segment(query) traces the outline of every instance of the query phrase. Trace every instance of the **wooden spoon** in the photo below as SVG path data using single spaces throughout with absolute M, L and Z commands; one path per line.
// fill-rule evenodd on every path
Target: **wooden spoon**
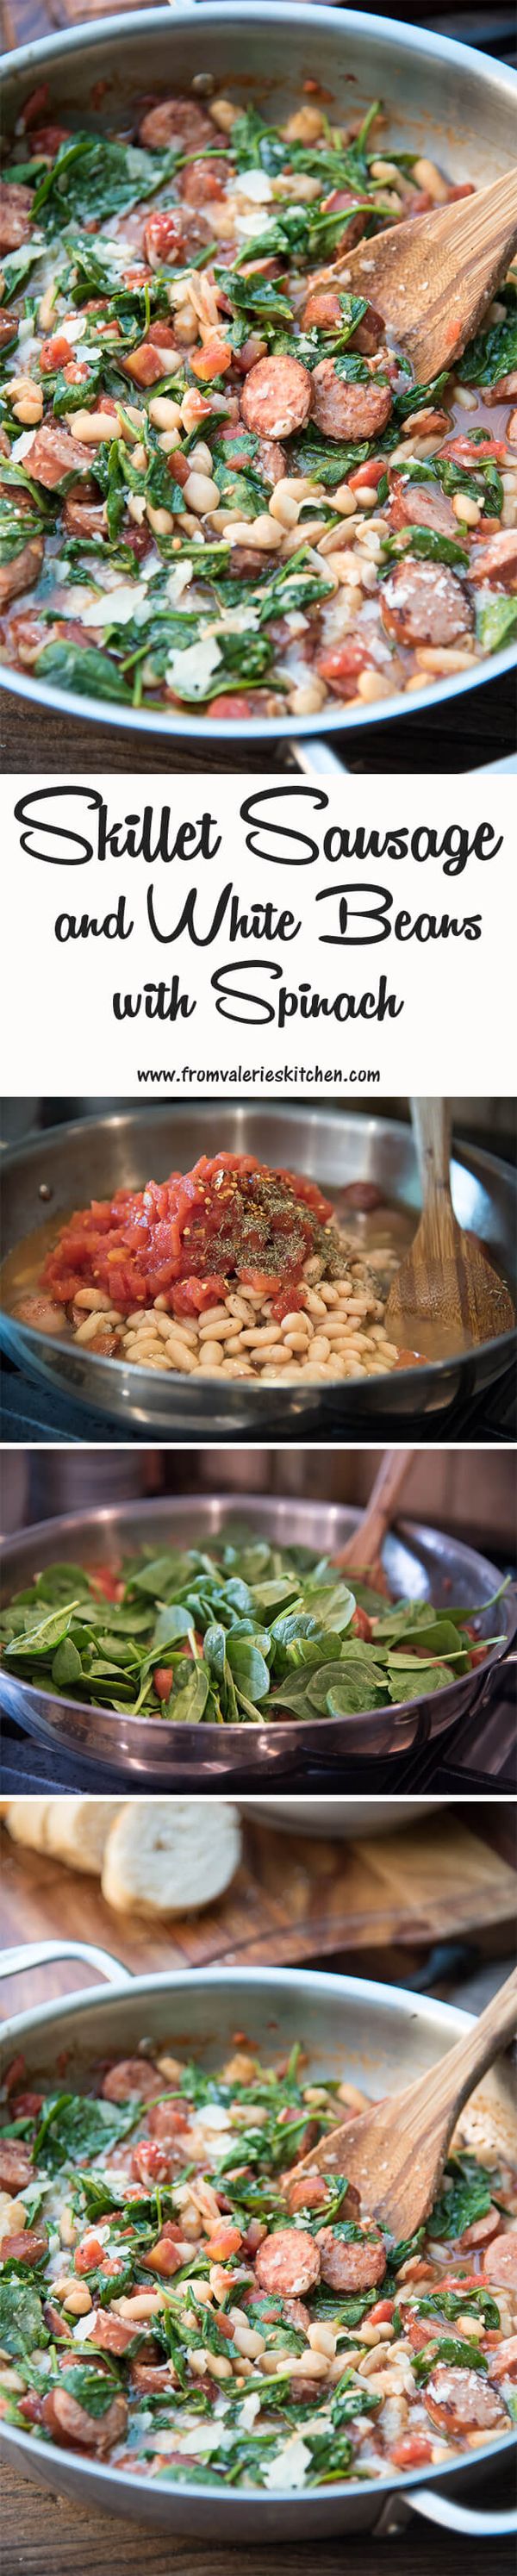
M 382 1560 L 382 1546 L 394 1514 L 399 1495 L 408 1475 L 415 1453 L 410 1449 L 384 1452 L 370 1496 L 358 1528 L 334 1560 L 338 1566 L 357 1572 L 377 1590 L 387 1595 L 388 1587 Z
M 516 1314 L 509 1294 L 475 1237 L 462 1231 L 453 1211 L 450 1184 L 450 1104 L 438 1099 L 412 1100 L 411 1107 L 423 1181 L 424 1209 L 412 1244 L 392 1282 L 387 1303 L 385 1321 L 388 1332 L 401 1347 L 411 1344 L 432 1360 L 495 1338 L 513 1327 Z
M 475 333 L 498 287 L 503 283 L 517 246 L 517 172 L 516 168 L 487 187 L 434 212 L 398 223 L 342 255 L 324 275 L 339 273 L 343 285 L 362 292 L 383 317 L 412 366 L 416 382 L 426 384 L 445 367 L 450 369 Z
M 468 2033 L 429 2070 L 400 2094 L 389 2097 L 330 2132 L 294 2169 L 297 2176 L 315 2170 L 346 2175 L 360 2192 L 362 2207 L 398 2242 L 412 2235 L 426 2218 L 437 2195 L 449 2144 L 461 2109 L 501 2047 L 511 2039 L 517 2026 L 517 1971 L 513 1972 Z

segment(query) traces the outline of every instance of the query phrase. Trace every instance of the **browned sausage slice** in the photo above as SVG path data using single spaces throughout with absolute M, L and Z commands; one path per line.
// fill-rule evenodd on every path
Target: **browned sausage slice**
M 252 470 L 262 475 L 264 479 L 274 487 L 284 476 L 286 469 L 286 460 L 284 451 L 279 443 L 271 439 L 264 438 L 259 440 L 258 448 L 252 461 Z
M 380 2235 L 377 2241 L 365 2237 L 362 2242 L 342 2239 L 330 2227 L 319 2230 L 316 2241 L 321 2261 L 321 2279 L 331 2288 L 348 2292 L 376 2285 L 383 2279 L 386 2268 L 386 2252 L 384 2242 Z
M 504 2339 L 497 2350 L 490 2355 L 488 2374 L 490 2380 L 497 2380 L 508 2376 L 514 2381 L 517 2375 L 517 2333 Z
M 372 378 L 362 383 L 355 383 L 339 376 L 334 359 L 326 358 L 319 362 L 312 375 L 314 421 L 324 435 L 337 440 L 348 439 L 352 441 L 374 440 L 383 430 L 390 416 L 392 405 L 391 387 Z
M 411 481 L 405 482 L 403 474 L 396 478 L 393 486 L 390 516 L 390 527 L 395 529 L 408 524 L 431 528 L 437 532 L 458 538 L 458 524 L 450 502 L 437 485 L 422 485 Z
M 103 2081 L 102 2090 L 103 2097 L 116 2103 L 122 2103 L 133 2094 L 145 2099 L 156 2095 L 160 2089 L 160 2076 L 157 2068 L 142 2058 L 134 2057 L 114 2064 L 108 2071 Z
M 496 2286 L 517 2291 L 517 2229 L 504 2232 L 495 2237 L 485 2251 L 483 2262 L 483 2276 Z
M 23 183 L 5 181 L 0 183 L 0 252 L 7 253 L 21 246 L 29 238 L 33 203 L 33 191 Z
M 405 645 L 453 646 L 466 638 L 473 626 L 473 610 L 459 579 L 449 566 L 423 561 L 407 557 L 388 576 L 381 589 L 381 615 L 386 632 L 394 635 L 398 643 Z
M 46 2228 L 33 2228 L 2 2237 L 0 2249 L 0 2258 L 3 2263 L 12 2261 L 16 2264 L 27 2262 L 32 2268 L 40 2263 L 48 2251 L 48 2240 Z
M 241 413 L 247 427 L 258 434 L 277 439 L 290 435 L 307 423 L 312 407 L 312 379 L 307 369 L 294 356 L 284 355 L 264 357 L 246 376 L 241 399 Z
M 88 2338 L 88 2345 L 93 2344 L 97 2348 L 119 2357 L 123 2356 L 139 2330 L 138 2322 L 133 2323 L 116 2316 L 105 2310 L 99 2309 L 97 2313 L 93 2332 Z
M 43 564 L 44 545 L 43 536 L 28 541 L 13 558 L 0 569 L 0 609 L 4 609 L 15 598 L 34 586 L 38 579 Z
M 45 2395 L 42 2405 L 42 2420 L 58 2443 L 105 2453 L 124 2437 L 127 2421 L 127 2402 L 121 2394 L 115 2397 L 104 2415 L 94 2418 L 65 2388 L 55 2388 Z
M 438 2429 L 456 2440 L 474 2430 L 489 2430 L 505 2420 L 505 2410 L 502 2401 L 476 2370 L 438 2362 L 428 2381 L 424 2394 L 426 2408 Z
M 180 96 L 161 101 L 145 114 L 139 129 L 139 142 L 149 149 L 164 149 L 176 141 L 183 152 L 203 152 L 209 143 L 217 143 L 218 137 L 207 114 L 189 96 Z
M 314 326 L 324 330 L 335 330 L 342 321 L 340 297 L 337 289 L 322 284 L 311 287 L 301 317 L 303 330 L 307 330 Z
M 92 460 L 91 449 L 66 431 L 56 426 L 42 426 L 36 433 L 31 445 L 26 452 L 25 462 L 31 478 L 50 490 L 58 486 L 69 473 L 91 472 Z M 106 435 L 110 436 L 110 416 L 107 414 Z
M 491 408 L 503 400 L 508 399 L 515 401 L 517 397 L 517 369 L 512 369 L 492 386 L 483 388 L 483 402 Z
M 281 2229 L 266 2237 L 258 2252 L 255 2267 L 255 2277 L 261 2288 L 290 2296 L 299 2296 L 314 2287 L 320 2278 L 320 2255 L 316 2244 L 308 2232 L 294 2227 Z
M 84 502 L 68 494 L 65 500 L 63 511 L 63 522 L 68 534 L 84 539 L 105 532 L 107 527 L 106 505 L 102 502 L 98 504 Z
M 2 2141 L 0 2145 L 0 2186 L 4 2191 L 19 2190 L 33 2178 L 33 2161 L 29 2151 L 19 2142 Z
M 498 531 L 472 562 L 469 569 L 469 577 L 472 582 L 497 581 L 504 586 L 511 585 L 517 575 L 517 528 Z
M 41 1293 L 36 1292 L 28 1293 L 18 1301 L 15 1311 L 18 1319 L 32 1329 L 50 1333 L 63 1334 L 66 1320 L 63 1307 Z M 37 651 L 41 650 L 45 638 L 44 629 L 37 643 Z

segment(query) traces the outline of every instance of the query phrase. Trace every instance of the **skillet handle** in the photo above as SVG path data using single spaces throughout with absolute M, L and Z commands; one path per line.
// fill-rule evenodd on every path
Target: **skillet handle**
M 343 757 L 335 755 L 326 739 L 316 736 L 305 739 L 296 739 L 286 745 L 287 752 L 294 766 L 310 778 L 314 776 L 327 776 L 338 781 L 348 772 L 348 766 Z
M 425 2521 L 439 2526 L 459 2536 L 484 2538 L 514 2535 L 517 2530 L 517 2511 L 513 2508 L 500 2512 L 489 2511 L 485 2512 L 464 2506 L 433 2490 L 424 2488 L 415 2493 L 411 2492 L 404 2498 L 409 2511 L 415 2513 Z
M 14 1946 L 0 1953 L 0 1976 L 5 1977 L 26 1972 L 31 1968 L 69 1957 L 81 1960 L 88 1966 L 97 1968 L 110 1984 L 132 1983 L 132 1974 L 127 1967 L 102 1948 L 90 1943 L 78 1942 L 66 1937 Z

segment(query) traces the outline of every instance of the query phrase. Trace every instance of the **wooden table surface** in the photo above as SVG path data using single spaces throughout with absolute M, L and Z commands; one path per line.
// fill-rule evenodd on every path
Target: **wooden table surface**
M 122 2562 L 125 2576 L 208 2576 L 206 2543 L 166 2538 L 96 2512 L 89 2514 L 3 2468 L 2 2576 L 117 2576 Z M 385 2567 L 386 2576 L 463 2576 L 514 2576 L 514 2548 L 510 2539 L 494 2548 L 489 2542 L 459 2541 L 457 2537 L 415 2523 L 390 2543 L 366 2534 L 317 2542 L 318 2576 L 380 2576 Z M 276 2550 L 258 2543 L 235 2549 L 217 2545 L 215 2535 L 210 2550 L 210 2576 L 277 2576 Z M 314 2546 L 305 2542 L 282 2543 L 281 2559 L 282 2576 L 314 2576 Z M 497 2496 L 497 2509 L 513 2501 L 508 2475 Z
M 197 2541 L 165 2539 L 96 2511 L 90 2515 L 8 2468 L 3 2481 L 1 2576 L 118 2576 L 122 2550 L 125 2576 L 206 2576 L 207 2546 Z M 510 2540 L 499 2545 L 496 2554 L 486 2542 L 459 2543 L 457 2537 L 413 2523 L 386 2555 L 386 2576 L 463 2576 L 492 2576 L 514 2576 L 514 2551 Z M 432 1993 L 451 1992 L 451 1973 L 456 1999 L 478 2014 L 509 1970 L 509 1958 L 494 1967 L 493 1942 L 480 1925 L 473 1954 L 476 1971 L 464 1988 L 465 1967 L 434 1964 Z M 318 2576 L 381 2576 L 385 2556 L 378 2538 L 364 2534 L 347 2539 L 345 2560 L 342 2538 L 318 2542 Z M 234 2549 L 214 2542 L 210 2552 L 210 2576 L 278 2576 L 275 2551 L 259 2544 Z M 491 1803 L 479 1809 L 484 1840 L 511 1868 L 514 1858 L 513 1820 L 507 1806 Z M 421 1962 L 417 1951 L 393 1954 L 386 1948 L 381 1974 L 398 1982 L 419 1985 Z M 513 2505 L 513 2476 L 500 2462 L 496 2478 L 483 2483 L 483 2505 L 500 2511 Z M 282 2576 L 313 2576 L 314 2547 L 308 2543 L 282 2544 Z M 379 1974 L 377 1963 L 362 1956 L 363 1974 Z M 54 1990 L 54 1971 L 45 1969 L 45 1995 Z M 338 1965 L 355 1969 L 356 1961 L 345 1957 Z M 20 2009 L 19 1980 L 15 1980 L 15 2008 Z

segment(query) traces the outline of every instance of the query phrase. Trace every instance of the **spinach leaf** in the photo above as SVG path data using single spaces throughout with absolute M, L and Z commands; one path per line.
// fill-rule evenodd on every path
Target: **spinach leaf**
M 70 2362 L 59 2372 L 59 2383 L 93 2419 L 101 2418 L 107 2411 L 119 2386 L 119 2380 L 112 2367 L 102 2372 L 86 2361 Z
M 434 2205 L 427 2227 L 429 2235 L 433 2238 L 453 2239 L 461 2236 L 465 2228 L 487 2214 L 491 2206 L 493 2177 L 477 2163 L 465 2157 L 455 2157 L 446 2163 L 445 2174 L 448 2187 L 443 2189 Z
M 290 451 L 297 470 L 316 483 L 324 483 L 329 491 L 335 488 L 374 452 L 374 443 L 366 441 L 342 444 L 327 439 L 311 424 L 292 441 Z
M 142 2117 L 142 2103 L 134 2095 L 120 2107 L 104 2099 L 63 2093 L 49 2099 L 44 2108 L 34 2147 L 34 2158 L 37 2163 L 42 2156 L 46 2168 L 53 2173 L 64 2164 L 76 2165 L 81 2159 L 97 2157 L 129 2133 Z
M 486 2375 L 488 2367 L 488 2357 L 480 2351 L 479 2346 L 473 2338 L 458 2339 L 451 2337 L 441 2337 L 438 2341 L 425 2347 L 412 2356 L 412 2366 L 415 2377 L 419 2383 L 425 2384 L 437 2364 L 441 2362 L 467 2370 L 474 2369 Z
M 434 529 L 415 525 L 395 536 L 384 539 L 382 543 L 382 565 L 384 569 L 409 554 L 423 560 L 442 562 L 455 568 L 468 569 L 469 558 L 467 550 L 461 543 Z
M 476 637 L 486 653 L 492 653 L 504 648 L 517 633 L 517 598 L 500 593 L 494 595 L 484 603 L 478 603 L 476 610 Z
M 36 675 L 54 679 L 61 688 L 68 689 L 84 696 L 106 698 L 131 705 L 131 695 L 119 670 L 110 660 L 108 653 L 92 646 L 84 648 L 69 642 L 54 641 L 45 646 L 38 656 L 35 666 Z
M 50 2338 L 44 2323 L 41 2298 L 33 2283 L 27 2281 L 19 2272 L 12 2271 L 0 2284 L 0 2346 L 14 2359 L 23 2358 L 34 2350 L 47 2346 Z
M 34 220 L 42 219 L 49 234 L 61 231 L 64 223 L 75 222 L 81 226 L 94 218 L 97 223 L 155 194 L 174 173 L 178 155 L 173 149 L 151 153 L 138 146 L 119 143 L 105 136 L 79 131 L 70 136 L 60 147 L 55 160 L 36 187 L 33 205 Z
M 501 299 L 506 305 L 505 320 L 491 325 L 488 329 L 477 334 L 458 363 L 456 371 L 461 382 L 492 386 L 517 366 L 517 297 L 515 288 L 507 285 L 502 292 Z

